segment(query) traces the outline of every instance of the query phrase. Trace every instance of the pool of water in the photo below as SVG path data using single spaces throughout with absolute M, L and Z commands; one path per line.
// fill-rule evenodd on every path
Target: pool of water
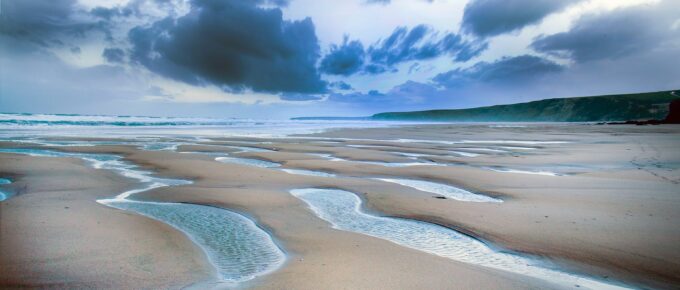
M 238 282 L 249 280 L 258 275 L 262 275 L 272 271 L 282 265 L 285 260 L 285 256 L 267 233 L 261 229 L 251 220 L 239 214 L 223 209 L 202 205 L 175 203 L 135 202 L 124 201 L 126 202 L 110 202 L 108 205 L 125 210 L 130 210 L 166 223 L 187 234 L 196 244 L 201 245 L 211 263 L 218 269 L 218 279 L 223 281 Z
M 549 176 L 562 176 L 565 174 L 562 174 L 555 172 L 543 170 L 525 170 L 515 169 L 500 167 L 484 167 L 487 169 L 497 172 L 509 173 L 524 174 L 538 175 Z
M 273 168 L 280 167 L 281 164 L 273 162 L 262 160 L 249 158 L 231 157 L 223 156 L 225 157 L 218 157 L 214 159 L 220 162 L 227 163 L 231 163 L 243 165 L 254 166 L 264 168 Z
M 4 190 L 1 187 L 0 189 L 0 201 L 3 201 L 10 197 L 10 193 L 9 192 Z M 12 183 L 11 180 L 4 178 L 0 178 L 0 186 L 10 184 Z
M 335 174 L 319 171 L 308 170 L 298 169 L 280 169 L 283 171 L 291 174 L 302 175 L 312 176 L 325 177 L 336 177 L 336 175 Z
M 444 184 L 419 180 L 385 178 L 375 178 L 378 180 L 394 183 L 413 188 L 421 191 L 433 193 L 444 197 L 460 201 L 475 202 L 495 202 L 500 203 L 502 200 L 485 195 L 473 193 L 469 191 L 456 187 Z

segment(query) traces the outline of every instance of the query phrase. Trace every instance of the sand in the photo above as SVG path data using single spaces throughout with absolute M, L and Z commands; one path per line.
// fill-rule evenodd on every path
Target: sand
M 201 251 L 181 234 L 165 224 L 96 203 L 96 199 L 112 196 L 132 186 L 129 181 L 105 170 L 92 170 L 77 159 L 65 158 L 30 157 L 18 155 L 0 154 L 0 173 L 10 172 L 18 180 L 14 185 L 20 194 L 0 203 L 0 288 L 107 288 L 111 289 L 142 288 L 178 288 L 205 279 L 213 269 L 206 263 Z
M 680 282 L 680 227 L 680 197 L 678 193 L 680 154 L 680 128 L 669 126 L 640 127 L 624 126 L 545 125 L 522 128 L 491 128 L 487 125 L 429 125 L 397 128 L 338 130 L 305 138 L 253 139 L 270 143 L 259 145 L 238 143 L 245 138 L 221 138 L 213 142 L 181 146 L 179 150 L 219 152 L 282 163 L 284 168 L 318 170 L 339 174 L 338 178 L 292 175 L 279 170 L 216 162 L 214 156 L 166 151 L 146 151 L 130 146 L 65 147 L 61 149 L 76 152 L 110 152 L 124 155 L 127 160 L 163 175 L 194 180 L 193 185 L 157 189 L 135 196 L 139 199 L 196 203 L 229 208 L 252 218 L 273 235 L 289 257 L 280 270 L 239 285 L 246 288 L 305 289 L 468 289 L 473 288 L 498 289 L 558 288 L 544 281 L 453 261 L 399 246 L 384 240 L 334 229 L 313 214 L 306 205 L 288 193 L 290 189 L 310 187 L 334 187 L 361 194 L 368 208 L 384 215 L 431 221 L 470 234 L 497 247 L 550 259 L 564 269 L 642 287 L 675 288 Z M 98 197 L 111 196 L 132 184 L 106 171 L 88 169 L 76 160 L 29 157 L 1 154 L 0 172 L 16 175 L 18 180 L 13 186 L 28 184 L 31 194 L 20 195 L 0 204 L 2 223 L 0 279 L 3 286 L 44 285 L 165 288 L 191 285 L 223 287 L 210 282 L 211 270 L 202 255 L 186 237 L 163 224 L 136 215 L 107 208 L 94 202 Z M 445 183 L 504 199 L 502 204 L 483 204 L 434 198 L 433 194 L 367 177 L 401 177 Z M 416 162 L 394 151 L 434 155 L 420 158 L 451 166 L 386 167 L 370 163 L 335 161 L 304 153 L 326 153 L 348 160 L 392 162 Z M 446 141 L 467 140 L 527 140 L 572 142 L 561 144 L 457 144 L 383 141 L 402 138 Z M 558 169 L 567 176 L 544 176 L 489 171 L 488 166 L 528 169 Z M 510 150 L 510 153 L 489 153 L 475 157 L 462 157 L 449 152 L 471 147 Z M 219 145 L 256 146 L 275 151 L 234 153 L 234 148 Z M 148 273 L 125 263 L 129 257 L 152 256 L 144 261 Z M 66 259 L 60 257 L 64 243 L 76 243 L 78 251 Z M 77 208 L 80 218 L 73 218 L 64 207 Z M 90 257 L 117 257 L 106 263 Z M 536 149 L 508 149 L 501 146 L 531 147 Z M 381 147 L 350 147 L 349 145 L 379 145 Z M 106 228 L 94 222 L 107 220 Z M 13 254 L 5 257 L 6 249 L 11 249 Z M 91 275 L 87 268 L 99 269 Z

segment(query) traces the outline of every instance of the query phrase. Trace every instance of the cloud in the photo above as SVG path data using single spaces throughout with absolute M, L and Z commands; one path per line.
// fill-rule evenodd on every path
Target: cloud
M 385 66 L 373 64 L 369 64 L 365 66 L 363 72 L 370 74 L 379 74 L 387 72 L 395 72 L 399 71 L 395 68 L 388 70 Z
M 364 63 L 364 48 L 360 41 L 348 41 L 346 36 L 342 45 L 332 45 L 328 54 L 324 56 L 320 64 L 319 70 L 323 73 L 333 75 L 343 75 L 345 76 L 353 74 L 359 71 L 362 67 Z
M 398 27 L 386 38 L 375 43 L 364 50 L 364 46 L 358 41 L 348 41 L 346 37 L 342 45 L 335 45 L 331 46 L 330 52 L 322 58 L 320 70 L 326 74 L 348 76 L 356 73 L 377 74 L 388 72 L 397 72 L 396 66 L 404 62 L 428 60 L 445 55 L 451 55 L 454 61 L 466 61 L 478 55 L 487 48 L 487 44 L 482 42 L 470 42 L 463 40 L 461 36 L 453 33 L 446 33 L 442 36 L 426 25 L 419 25 L 410 29 L 406 27 Z
M 160 75 L 194 85 L 212 84 L 230 91 L 238 91 L 251 90 L 256 92 L 283 93 L 323 93 L 326 89 L 326 83 L 321 79 L 316 67 L 319 54 L 319 47 L 313 23 L 309 18 L 298 21 L 283 20 L 281 10 L 277 8 L 262 8 L 256 5 L 264 2 L 230 0 L 223 1 L 213 0 L 193 0 L 189 13 L 176 19 L 169 17 L 158 21 L 147 27 L 136 27 L 130 31 L 129 37 L 132 47 L 130 58 L 133 62 L 139 64 Z
M 329 83 L 329 87 L 334 89 L 341 90 L 351 90 L 353 89 L 351 85 L 343 81 L 338 81 L 334 82 Z
M 365 115 L 377 112 L 469 107 L 528 101 L 545 98 L 677 89 L 680 85 L 680 68 L 673 61 L 680 53 L 680 21 L 675 12 L 680 10 L 679 1 L 645 1 L 649 4 L 577 16 L 567 32 L 536 37 L 529 49 L 492 61 L 475 63 L 475 58 L 487 48 L 487 37 L 519 30 L 578 1 L 470 1 L 463 29 L 455 33 L 434 29 L 456 13 L 441 19 L 430 11 L 411 19 L 397 18 L 377 26 L 364 26 L 367 22 L 344 26 L 311 12 L 323 5 L 302 8 L 293 1 L 287 9 L 288 0 L 152 0 L 104 1 L 61 0 L 3 0 L 0 16 L 0 68 L 9 73 L 3 75 L 0 107 L 7 111 L 76 113 L 239 116 L 243 117 L 307 115 L 312 111 L 317 115 Z M 317 36 L 323 32 L 322 41 L 340 38 L 348 29 L 365 29 L 354 37 L 376 41 L 346 39 L 327 49 L 321 58 Z M 412 3 L 382 0 L 385 6 L 362 7 L 372 11 L 398 11 L 408 15 Z M 574 12 L 600 6 L 587 4 L 558 17 L 565 21 Z M 482 16 L 469 8 L 483 2 L 488 8 Z M 112 4 L 105 8 L 92 6 L 94 2 Z M 486 19 L 485 26 L 471 26 L 480 19 Z M 509 41 L 501 36 L 488 42 L 496 46 L 495 41 Z M 496 49 L 483 57 L 493 57 L 500 51 Z M 315 15 L 314 23 L 303 15 Z M 511 10 L 506 3 L 515 3 Z
M 6 39 L 0 39 L 0 64 L 12 73 L 2 74 L 2 92 L 0 96 L 0 107 L 7 111 L 22 112 L 52 112 L 69 113 L 80 112 L 85 113 L 89 110 L 93 113 L 105 110 L 114 109 L 107 104 L 114 101 L 123 102 L 130 102 L 142 96 L 147 87 L 143 80 L 138 77 L 131 75 L 123 67 L 106 65 L 98 65 L 82 68 L 69 65 L 51 53 L 44 51 L 40 53 L 6 54 L 3 43 Z M 125 111 L 127 107 L 115 107 L 121 112 Z
M 424 25 L 418 25 L 409 31 L 406 27 L 400 27 L 394 30 L 393 33 L 379 44 L 370 47 L 369 52 L 370 58 L 373 63 L 377 63 L 389 66 L 405 61 L 412 60 L 419 60 L 432 58 L 440 54 L 440 49 L 443 49 L 439 43 L 425 40 L 425 37 L 429 35 L 430 29 Z M 451 37 L 455 40 L 449 40 L 445 42 L 457 42 L 458 37 Z
M 369 4 L 375 4 L 386 5 L 391 3 L 393 1 L 389 0 L 365 0 L 364 3 Z M 432 3 L 435 0 L 423 0 L 423 1 Z
M 530 55 L 521 55 L 513 57 L 504 57 L 493 62 L 479 62 L 468 68 L 456 69 L 436 75 L 430 82 L 418 82 L 410 80 L 395 86 L 384 92 L 373 90 L 365 92 L 352 92 L 344 93 L 336 92 L 329 95 L 328 101 L 333 103 L 350 104 L 359 112 L 363 111 L 372 112 L 399 110 L 411 110 L 430 109 L 461 106 L 468 104 L 478 104 L 485 105 L 494 100 L 517 98 L 515 94 L 527 88 L 541 86 L 541 81 L 548 79 L 554 79 L 568 68 L 541 57 Z M 508 94 L 501 94 L 504 90 Z
M 118 2 L 123 2 L 116 5 L 105 7 L 97 6 L 88 11 L 90 15 L 107 21 L 113 21 L 118 20 L 127 21 L 132 20 L 146 22 L 143 20 L 154 19 L 163 15 L 175 15 L 182 14 L 183 7 L 186 3 L 185 0 L 129 0 L 127 1 L 116 1 Z M 252 1 L 258 3 L 267 2 L 265 1 Z
M 365 0 L 365 3 L 368 4 L 378 4 L 385 5 L 390 3 L 392 1 L 390 0 Z
M 390 36 L 383 40 L 369 47 L 367 51 L 372 64 L 377 65 L 381 65 L 388 68 L 400 63 L 408 61 L 431 59 L 445 54 L 452 55 L 456 61 L 465 61 L 477 55 L 487 47 L 483 44 L 466 42 L 458 35 L 451 33 L 446 33 L 443 37 L 439 38 L 437 33 L 429 27 L 425 25 L 418 25 L 411 29 L 404 27 L 397 27 Z
M 528 25 L 539 23 L 546 16 L 552 13 L 559 11 L 567 6 L 581 0 L 472 0 L 465 6 L 461 28 L 464 31 L 482 38 L 494 36 L 518 30 Z
M 275 6 L 280 7 L 286 7 L 289 5 L 290 1 L 291 0 L 261 0 L 258 2 L 260 2 L 259 4 Z M 253 2 L 257 2 L 259 1 L 255 1 Z
M 642 5 L 619 9 L 606 13 L 585 15 L 577 19 L 569 31 L 546 36 L 541 36 L 534 40 L 531 46 L 534 50 L 571 59 L 577 62 L 583 62 L 602 59 L 615 59 L 653 49 L 662 45 L 667 41 L 676 41 L 680 35 L 680 29 L 672 27 L 679 19 L 676 12 L 680 10 L 680 2 L 674 1 L 666 1 L 654 6 Z
M 115 17 L 124 17 L 131 16 L 135 12 L 132 8 L 132 5 L 127 5 L 123 7 L 115 7 L 111 8 L 101 7 L 97 7 L 93 8 L 90 12 L 93 16 L 101 18 L 106 20 L 110 20 Z
M 406 81 L 405 83 L 395 86 L 384 94 L 376 90 L 371 90 L 365 93 L 360 92 L 344 93 L 335 93 L 330 95 L 329 101 L 333 102 L 348 103 L 354 103 L 366 105 L 378 105 L 381 107 L 390 107 L 396 105 L 412 105 L 426 102 L 434 97 L 438 97 L 438 90 L 434 85 L 411 81 Z
M 457 101 L 456 94 L 450 90 L 443 90 L 432 84 L 411 81 L 407 81 L 394 87 L 383 93 L 375 90 L 371 90 L 367 92 L 333 93 L 329 95 L 328 102 L 334 106 L 340 108 L 349 108 L 352 115 L 368 115 L 380 112 L 393 111 L 418 110 L 441 108 Z
M 480 62 L 468 68 L 452 70 L 444 73 L 439 74 L 433 78 L 433 81 L 445 87 L 458 87 L 467 84 L 477 82 L 498 82 L 518 85 L 516 81 L 534 81 L 547 74 L 558 72 L 565 70 L 563 66 L 543 58 L 530 55 L 523 55 L 514 57 L 505 57 L 493 62 Z
M 333 93 L 329 94 L 328 100 L 332 102 L 343 103 L 359 103 L 363 105 L 378 104 L 386 104 L 392 102 L 389 96 L 376 90 L 371 90 L 366 93 L 359 92 L 345 93 Z
M 90 30 L 99 28 L 99 24 L 85 15 L 73 16 L 82 11 L 77 10 L 76 4 L 76 0 L 54 0 L 50 1 L 34 0 L 23 0 L 19 1 L 2 1 L 2 13 L 0 13 L 0 34 L 8 36 L 12 38 L 16 41 L 27 41 L 45 47 L 64 45 L 63 39 L 66 37 L 82 37 Z
M 107 48 L 103 51 L 102 55 L 108 62 L 113 63 L 121 63 L 124 61 L 125 53 L 122 49 L 118 48 Z
M 677 89 L 680 85 L 680 71 L 677 65 L 671 61 L 680 51 L 678 47 L 665 46 L 654 51 L 632 55 L 615 60 L 603 60 L 572 64 L 567 67 L 537 56 L 525 55 L 502 58 L 492 62 L 480 62 L 468 68 L 452 70 L 435 76 L 430 82 L 407 81 L 384 92 L 336 94 L 329 98 L 330 102 L 351 108 L 351 112 L 366 114 L 389 111 L 404 111 L 485 106 L 506 103 L 517 103 L 549 98 L 614 94 Z
M 299 93 L 286 93 L 280 95 L 280 99 L 284 101 L 310 101 L 319 100 L 323 98 L 322 96 L 318 95 L 307 94 Z
M 457 52 L 454 60 L 463 62 L 471 59 L 479 55 L 488 48 L 488 42 L 474 42 L 466 45 L 462 45 Z
M 391 89 L 388 94 L 397 102 L 401 103 L 412 104 L 418 104 L 427 103 L 433 101 L 434 99 L 441 98 L 440 94 L 441 90 L 430 84 L 412 81 L 406 81 L 406 82 Z

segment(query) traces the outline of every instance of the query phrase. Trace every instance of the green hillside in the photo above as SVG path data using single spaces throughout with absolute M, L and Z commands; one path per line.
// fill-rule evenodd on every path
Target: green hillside
M 663 119 L 668 112 L 668 106 L 671 101 L 680 97 L 671 91 L 662 91 L 660 92 L 582 97 L 546 99 L 532 102 L 465 109 L 436 110 L 405 112 L 391 112 L 375 114 L 371 118 L 375 120 L 415 120 L 472 122 L 479 121 L 520 122 L 524 121 L 529 122 L 553 121 L 560 122 L 613 121 L 652 119 Z

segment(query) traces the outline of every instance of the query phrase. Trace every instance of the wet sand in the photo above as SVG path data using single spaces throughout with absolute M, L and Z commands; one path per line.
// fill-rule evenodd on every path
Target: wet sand
M 676 148 L 680 141 L 680 128 L 669 126 L 642 127 L 628 126 L 542 126 L 523 128 L 491 128 L 487 126 L 428 125 L 399 128 L 340 130 L 299 138 L 247 139 L 241 138 L 217 138 L 212 142 L 179 146 L 179 151 L 208 151 L 281 163 L 284 168 L 315 170 L 338 174 L 337 178 L 294 175 L 275 169 L 217 162 L 214 155 L 140 150 L 131 146 L 61 147 L 73 152 L 110 152 L 124 155 L 126 159 L 164 176 L 195 180 L 193 185 L 152 190 L 135 197 L 147 200 L 182 202 L 219 206 L 251 217 L 272 234 L 289 256 L 285 265 L 277 271 L 239 285 L 256 288 L 333 289 L 479 288 L 530 289 L 560 288 L 545 281 L 458 262 L 402 247 L 384 240 L 333 229 L 288 192 L 293 189 L 315 187 L 344 189 L 361 195 L 368 209 L 387 215 L 433 222 L 470 234 L 500 248 L 546 257 L 567 270 L 644 287 L 674 288 L 680 281 L 680 230 L 675 223 L 680 220 L 680 197 L 678 193 L 680 154 Z M 123 283 L 140 287 L 178 287 L 210 280 L 204 257 L 187 238 L 164 224 L 99 205 L 93 200 L 117 194 L 119 189 L 130 185 L 125 179 L 83 166 L 78 161 L 0 154 L 0 158 L 21 158 L 14 161 L 0 163 L 0 172 L 17 175 L 16 188 L 28 183 L 33 193 L 17 196 L 0 204 L 3 232 L 0 247 L 13 250 L 14 255 L 0 258 L 2 285 L 80 285 L 117 286 Z M 399 177 L 444 183 L 502 199 L 504 203 L 479 203 L 455 201 L 396 184 L 370 179 L 374 177 Z M 139 271 L 119 260 L 106 264 L 108 275 L 77 274 L 79 267 L 96 267 L 103 263 L 91 256 L 137 255 L 150 252 L 153 257 L 147 264 L 151 272 Z M 37 253 L 37 246 L 64 244 L 64 237 L 82 236 L 77 253 L 61 262 L 59 270 L 39 270 L 60 254 L 60 248 Z M 37 185 L 50 183 L 64 187 L 65 195 L 89 219 L 72 221 L 59 198 L 39 193 L 51 191 Z M 438 162 L 449 166 L 388 167 L 372 163 L 334 161 L 309 153 L 325 153 L 342 159 L 375 162 Z M 523 169 L 559 170 L 566 176 L 548 176 L 490 171 L 489 166 Z M 462 140 L 525 140 L 570 143 L 506 144 L 501 142 L 449 143 Z M 36 231 L 44 232 L 39 245 L 15 246 Z M 234 148 L 218 145 L 255 146 L 275 151 L 234 153 Z M 450 151 L 480 152 L 478 157 L 463 157 Z M 146 236 L 145 241 L 130 240 L 126 231 Z M 91 221 L 106 217 L 111 227 L 101 227 Z M 405 152 L 429 155 L 413 159 L 393 152 Z M 157 240 L 172 241 L 173 246 L 153 247 Z M 508 152 L 475 151 L 470 147 L 503 150 Z M 77 172 L 58 170 L 61 166 L 79 167 Z M 89 177 L 81 182 L 66 182 L 75 176 Z M 50 213 L 48 225 L 36 218 Z M 42 213 L 36 204 L 55 209 Z M 143 281 L 127 278 L 127 274 L 147 278 Z M 55 277 L 73 277 L 67 281 L 54 282 Z M 264 144 L 245 144 L 237 141 L 269 142 Z
M 205 279 L 212 270 L 199 249 L 173 228 L 157 221 L 97 204 L 96 199 L 112 196 L 132 186 L 129 180 L 107 171 L 91 169 L 80 160 L 71 158 L 32 157 L 10 154 L 0 154 L 0 173 L 10 173 L 17 181 L 12 187 L 20 194 L 0 203 L 0 288 L 107 288 L 111 289 L 142 288 L 177 288 Z

